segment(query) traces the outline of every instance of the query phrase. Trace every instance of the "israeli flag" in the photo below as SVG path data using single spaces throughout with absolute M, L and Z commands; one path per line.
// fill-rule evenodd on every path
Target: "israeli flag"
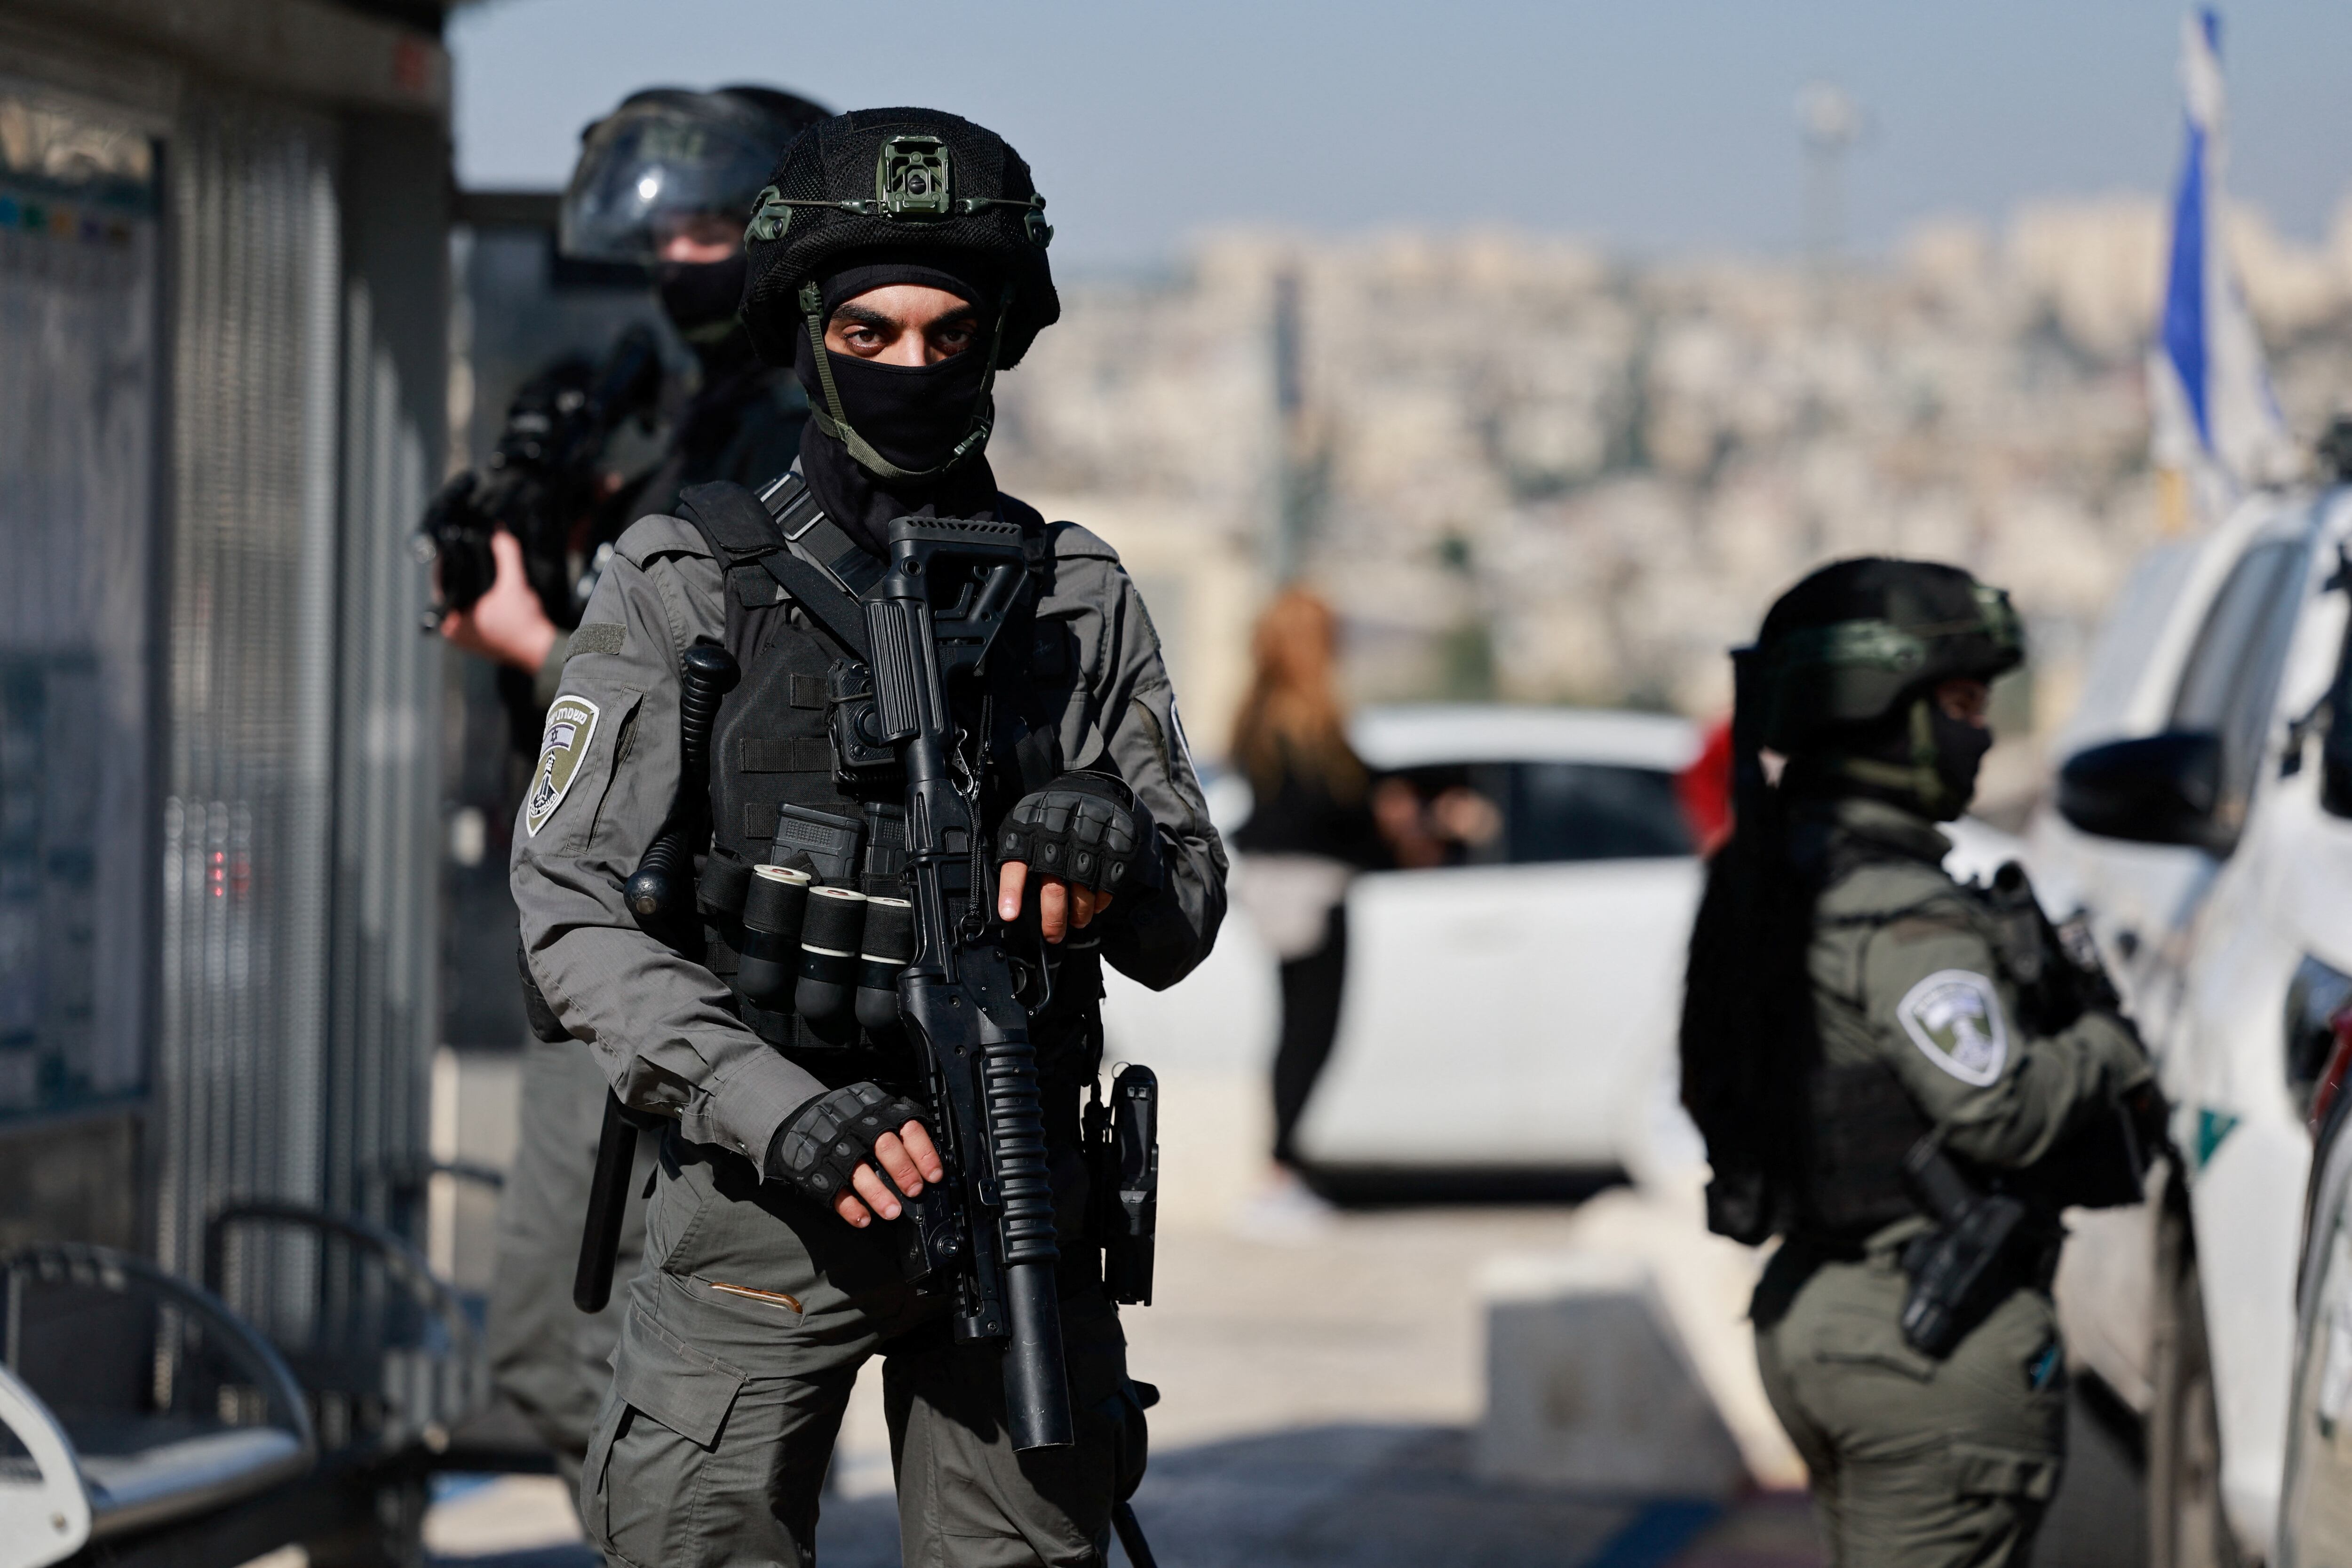
M 2160 333 L 2149 355 L 2148 378 L 2153 413 L 2152 456 L 2157 465 L 2187 476 L 2207 517 L 2214 517 L 2248 486 L 2289 478 L 2299 462 L 2272 389 L 2262 346 L 2224 244 L 2225 100 L 2220 61 L 2218 16 L 2207 7 L 2184 20 L 2182 77 L 2187 103 L 2185 144 L 2173 214 L 2171 244 Z

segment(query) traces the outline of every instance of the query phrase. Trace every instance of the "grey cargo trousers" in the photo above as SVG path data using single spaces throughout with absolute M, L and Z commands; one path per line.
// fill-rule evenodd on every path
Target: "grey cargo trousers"
M 804 1568 L 812 1563 L 822 1480 L 860 1365 L 880 1354 L 899 1506 L 902 1560 L 908 1568 L 1062 1567 L 1107 1562 L 1110 1505 L 1141 1477 L 1146 1426 L 1128 1378 L 1117 1311 L 1091 1286 L 1067 1292 L 1061 1304 L 1076 1445 L 1016 1456 L 1003 1428 L 1001 1361 L 992 1347 L 955 1344 L 942 1297 L 918 1294 L 901 1281 L 891 1226 L 859 1231 L 778 1184 L 761 1184 L 748 1161 L 671 1136 L 663 1142 L 644 1266 L 636 1277 L 582 1481 L 581 1510 L 591 1540 L 624 1568 Z M 1085 1185 L 1073 1151 L 1056 1159 L 1053 1180 L 1067 1238 Z
M 600 1314 L 583 1315 L 572 1305 L 572 1291 L 607 1088 L 589 1046 L 568 1040 L 531 1042 L 524 1056 L 520 1090 L 519 1145 L 500 1201 L 497 1263 L 488 1308 L 487 1347 L 497 1390 L 519 1407 L 556 1457 L 559 1471 L 575 1489 L 594 1419 L 611 1375 L 611 1359 L 625 1308 L 625 1283 L 635 1272 L 644 1244 L 644 1206 L 635 1199 L 653 1166 L 652 1139 L 642 1137 L 616 1264 L 614 1299 Z
M 2022 1568 L 2063 1469 L 2066 1393 L 2054 1309 L 2040 1289 L 2018 1288 L 1940 1362 L 1914 1350 L 1902 1336 L 1898 1316 L 1908 1282 L 1892 1247 L 1874 1247 L 1863 1260 L 1807 1264 L 1796 1247 L 1784 1245 L 1766 1271 L 1755 1305 L 1759 1366 L 1769 1400 L 1810 1469 L 1811 1493 L 1832 1568 Z

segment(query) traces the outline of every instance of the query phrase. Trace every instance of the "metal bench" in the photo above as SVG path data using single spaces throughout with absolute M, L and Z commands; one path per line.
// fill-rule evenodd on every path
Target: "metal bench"
M 103 1562 L 124 1568 L 228 1568 L 287 1542 L 302 1542 L 315 1568 L 383 1568 L 416 1560 L 429 1472 L 471 1451 L 463 1429 L 488 1406 L 488 1370 L 478 1330 L 463 1301 L 398 1234 L 363 1218 L 274 1200 L 225 1207 L 205 1228 L 202 1289 L 136 1258 L 93 1246 L 37 1246 L 0 1263 L 5 1312 L 0 1338 L 0 1568 Z
M 67 1560 L 95 1543 L 111 1543 L 207 1517 L 308 1474 L 319 1448 L 303 1393 L 281 1356 L 215 1297 L 134 1257 L 95 1246 L 53 1245 L 26 1249 L 0 1266 L 6 1304 L 0 1387 L 0 1568 L 39 1568 Z

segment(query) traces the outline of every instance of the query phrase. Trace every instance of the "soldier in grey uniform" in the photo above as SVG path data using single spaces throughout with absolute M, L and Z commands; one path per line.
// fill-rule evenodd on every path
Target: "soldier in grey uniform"
M 782 146 L 826 111 L 805 99 L 773 89 L 740 85 L 705 93 L 661 88 L 636 93 L 583 133 L 583 151 L 562 206 L 562 247 L 575 259 L 640 264 L 651 270 L 665 319 L 696 356 L 697 372 L 660 461 L 576 526 L 585 530 L 572 556 L 586 568 L 633 513 L 602 521 L 629 503 L 666 509 L 682 485 L 718 477 L 757 483 L 793 459 L 808 405 L 789 373 L 761 364 L 735 316 L 744 277 L 743 214 Z M 572 1306 L 572 1287 L 606 1087 L 592 1053 L 538 1012 L 521 1072 L 517 1156 L 503 1192 L 487 1337 L 494 1380 L 554 1455 L 560 1472 L 575 1484 L 620 1329 L 621 1307 L 584 1315 Z M 529 583 L 515 537 L 502 532 L 492 540 L 499 575 L 479 602 L 443 616 L 439 629 L 451 643 L 501 664 L 499 691 L 525 737 L 539 736 L 571 642 Z M 643 1245 L 642 1213 L 632 1205 L 621 1252 L 631 1269 Z
M 2064 1359 L 2050 1297 L 2063 1205 L 2137 1202 L 2149 1139 L 2161 1139 L 2162 1111 L 2139 1040 L 2103 982 L 2052 929 L 2010 867 L 1991 888 L 1959 884 L 1941 868 L 1951 844 L 1935 827 L 1966 809 L 1986 748 L 1989 682 L 2023 659 L 2008 597 L 1949 566 L 1864 559 L 1823 568 L 1782 596 L 1738 662 L 1736 835 L 1715 857 L 1692 944 L 1682 1042 L 1685 1100 L 1708 1141 L 1710 1226 L 1748 1243 L 1782 1238 L 1752 1303 L 1761 1372 L 1772 1405 L 1806 1462 L 1832 1562 L 1844 1568 L 2021 1564 L 2063 1465 Z M 1785 759 L 1776 785 L 1763 775 L 1766 750 Z
M 997 491 L 984 455 L 994 381 L 1057 316 L 1042 207 L 1025 163 L 992 131 L 939 111 L 889 109 L 824 120 L 789 149 L 751 216 L 744 322 L 770 362 L 793 361 L 815 411 L 791 481 L 793 546 L 855 588 L 879 576 L 887 523 L 899 516 L 992 517 L 1019 524 L 1031 545 L 1031 596 L 1006 632 L 1017 657 L 993 660 L 972 775 L 997 857 L 995 916 L 1025 938 L 1045 988 L 1030 999 L 1061 1249 L 1061 1310 L 1076 1446 L 1016 1455 L 1007 1436 L 997 1351 L 952 1338 L 944 1298 L 904 1282 L 892 1223 L 942 1168 L 902 1052 L 868 1035 L 831 1039 L 738 991 L 740 933 L 718 917 L 667 941 L 639 928 L 622 890 L 679 799 L 684 657 L 698 642 L 724 645 L 741 666 L 709 732 L 707 889 L 730 867 L 762 862 L 874 895 L 900 890 L 904 837 L 896 792 L 863 789 L 827 736 L 843 664 L 814 615 L 692 504 L 630 527 L 573 639 L 512 861 L 530 968 L 556 1019 L 593 1052 L 620 1097 L 662 1127 L 646 1243 L 581 1486 L 589 1534 L 614 1563 L 807 1563 L 829 1452 L 859 1365 L 880 1354 L 908 1563 L 1103 1563 L 1111 1507 L 1141 1476 L 1144 1419 L 1085 1218 L 1089 1204 L 1078 1117 L 1100 1068 L 1100 961 L 1157 988 L 1178 981 L 1207 954 L 1224 908 L 1225 858 L 1202 799 L 1150 615 L 1109 547 Z M 1083 823 L 1118 870 L 1078 878 L 1071 837 Z

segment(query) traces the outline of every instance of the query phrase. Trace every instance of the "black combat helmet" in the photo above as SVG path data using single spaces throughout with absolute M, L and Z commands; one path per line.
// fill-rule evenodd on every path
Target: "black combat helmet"
M 824 324 L 810 287 L 856 252 L 909 260 L 924 252 L 959 252 L 980 259 L 1003 277 L 1003 325 L 995 352 L 999 369 L 1017 364 L 1038 332 L 1059 319 L 1059 305 L 1045 253 L 1053 233 L 1025 161 L 996 133 L 957 116 L 928 109 L 860 110 L 821 121 L 787 148 L 755 202 L 746 239 L 751 265 L 742 314 L 762 357 L 776 364 L 792 361 L 805 332 L 821 341 Z
M 1958 678 L 1991 679 L 2018 666 L 2025 657 L 2020 623 L 2005 591 L 1985 586 L 1962 569 L 1929 562 L 1862 557 L 1822 567 L 1783 594 L 1769 612 L 1755 646 L 1738 651 L 1744 689 L 1758 702 L 1756 738 L 1765 747 L 1791 757 L 1835 740 L 1836 732 L 1868 727 L 1895 716 L 1907 701 L 1944 681 Z
M 743 84 L 706 92 L 667 88 L 645 89 L 630 95 L 614 111 L 583 129 L 582 155 L 566 190 L 561 212 L 559 245 L 563 254 L 576 258 L 651 264 L 657 256 L 665 225 L 706 214 L 745 222 L 770 168 L 794 136 L 824 118 L 827 110 L 805 99 L 774 89 Z
M 876 476 L 900 482 L 936 480 L 981 450 L 987 440 L 994 373 L 1018 363 L 1039 331 L 1058 319 L 1060 308 L 1045 252 L 1053 234 L 1026 162 L 1000 136 L 962 118 L 937 110 L 905 108 L 859 110 L 822 120 L 788 147 L 758 198 L 745 235 L 750 272 L 740 315 L 756 350 L 769 363 L 784 364 L 804 352 L 812 359 L 814 422 Z M 982 280 L 973 297 L 992 331 L 964 431 L 942 461 L 916 467 L 894 463 L 851 424 L 824 348 L 826 307 L 822 284 L 851 267 L 928 262 L 967 280 Z

